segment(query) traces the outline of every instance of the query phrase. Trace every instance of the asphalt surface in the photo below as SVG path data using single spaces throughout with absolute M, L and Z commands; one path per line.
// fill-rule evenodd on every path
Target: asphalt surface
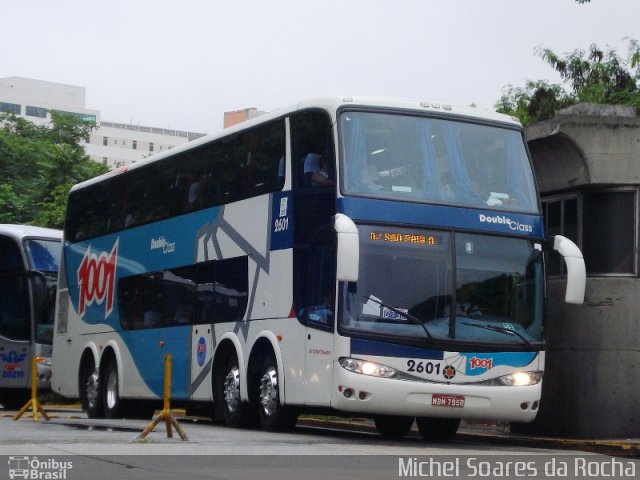
M 574 439 L 532 435 L 512 432 L 507 424 L 477 423 L 467 423 L 463 422 L 456 436 L 456 442 L 502 446 L 513 446 L 535 448 L 566 450 L 576 450 L 612 456 L 630 458 L 640 458 L 640 439 Z M 357 418 L 345 419 L 325 417 L 302 416 L 299 421 L 299 425 L 321 428 L 357 432 L 376 432 L 375 426 L 371 420 Z M 88 427 L 93 420 L 87 419 L 83 412 L 75 407 L 53 406 L 45 406 L 47 412 L 58 419 L 69 419 L 74 425 L 85 422 Z M 6 417 L 15 415 L 15 411 L 1 410 L 0 416 Z M 196 417 L 182 417 L 182 421 L 197 421 Z M 419 433 L 414 429 L 408 435 L 419 437 Z M 31 410 L 25 413 L 24 417 L 31 417 Z

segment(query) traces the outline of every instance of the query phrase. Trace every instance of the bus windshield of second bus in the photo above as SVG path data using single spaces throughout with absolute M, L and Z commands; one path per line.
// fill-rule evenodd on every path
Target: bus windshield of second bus
M 44 291 L 46 307 L 34 320 L 34 338 L 35 342 L 51 345 L 53 338 L 55 290 L 57 285 L 57 279 L 62 246 L 59 240 L 36 238 L 27 238 L 24 243 L 25 252 L 31 271 L 36 271 L 42 274 L 46 291 Z

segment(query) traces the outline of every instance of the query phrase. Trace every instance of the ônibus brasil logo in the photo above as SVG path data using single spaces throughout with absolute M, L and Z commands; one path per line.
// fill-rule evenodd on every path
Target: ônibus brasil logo
M 91 251 L 91 245 L 87 250 L 79 267 L 77 272 L 77 276 L 80 292 L 78 311 L 79 316 L 83 316 L 86 307 L 90 306 L 95 302 L 100 305 L 106 300 L 105 317 L 109 315 L 113 309 L 114 290 L 118 244 L 119 240 L 116 241 L 111 251 L 108 255 L 104 251 L 98 255 Z

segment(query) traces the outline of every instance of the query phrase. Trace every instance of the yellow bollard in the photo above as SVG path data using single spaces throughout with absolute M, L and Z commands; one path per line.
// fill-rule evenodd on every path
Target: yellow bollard
M 173 415 L 170 408 L 171 380 L 171 354 L 165 354 L 165 363 L 164 382 L 163 409 L 152 421 L 145 429 L 142 433 L 137 436 L 135 440 L 142 440 L 155 428 L 160 421 L 164 421 L 166 426 L 167 436 L 169 438 L 173 438 L 173 432 L 172 427 L 174 427 L 183 441 L 188 441 L 187 435 L 181 427 Z
M 40 403 L 37 399 L 37 357 L 32 357 L 31 380 L 31 398 L 16 414 L 13 418 L 14 422 L 22 417 L 22 416 L 30 406 L 33 412 L 33 421 L 35 422 L 39 420 L 38 413 L 40 412 L 45 420 L 49 421 L 50 418 Z

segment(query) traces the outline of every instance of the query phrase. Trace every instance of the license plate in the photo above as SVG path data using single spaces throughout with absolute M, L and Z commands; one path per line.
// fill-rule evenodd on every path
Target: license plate
M 432 406 L 444 407 L 453 408 L 463 408 L 465 403 L 465 396 L 459 395 L 452 395 L 434 394 L 432 397 Z

